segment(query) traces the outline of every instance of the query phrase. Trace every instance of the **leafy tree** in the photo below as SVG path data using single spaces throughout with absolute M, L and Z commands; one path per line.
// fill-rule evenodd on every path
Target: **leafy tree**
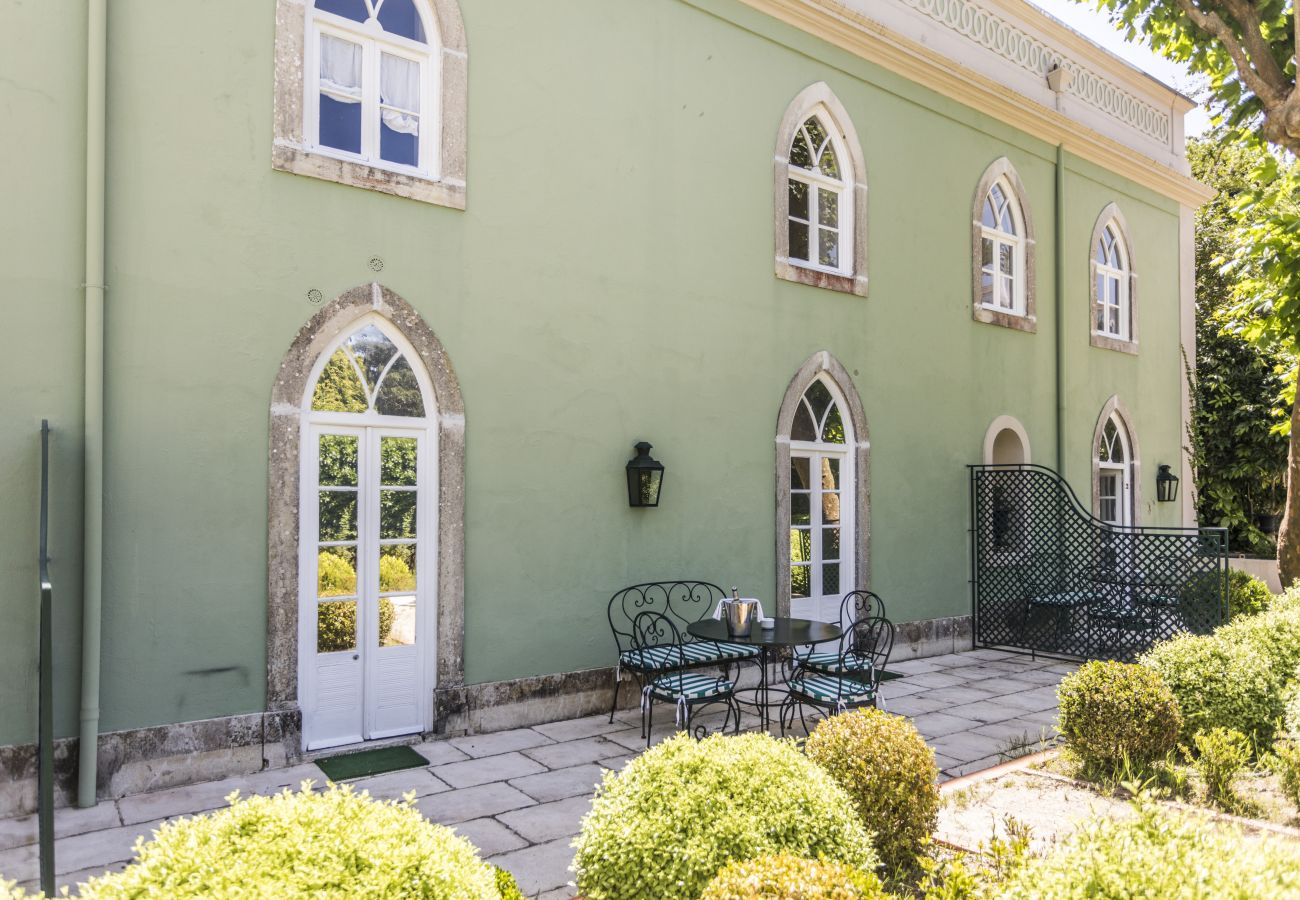
M 1300 154 L 1300 94 L 1296 80 L 1296 39 L 1300 31 L 1300 0 L 1259 0 L 1091 0 L 1134 36 L 1140 33 L 1154 49 L 1206 78 L 1216 115 L 1238 141 L 1271 143 L 1294 157 Z M 1258 186 L 1235 207 L 1250 220 L 1239 232 L 1234 258 L 1237 283 L 1234 294 L 1250 320 L 1242 334 L 1266 345 L 1294 349 L 1300 336 L 1300 177 L 1270 154 L 1252 175 Z M 1287 502 L 1278 541 L 1278 559 L 1284 583 L 1300 576 L 1300 408 L 1293 399 Z
M 1188 141 L 1188 155 L 1194 176 L 1218 190 L 1218 196 L 1196 213 L 1196 374 L 1192 378 L 1193 413 L 1190 433 L 1198 518 L 1202 524 L 1229 528 L 1230 546 L 1255 554 L 1272 556 L 1277 550 L 1270 535 L 1260 528 L 1260 517 L 1281 512 L 1285 488 L 1286 440 L 1277 427 L 1286 418 L 1276 407 L 1283 389 L 1282 372 L 1289 363 L 1287 355 L 1253 344 L 1231 325 L 1235 286 L 1222 262 L 1232 256 L 1237 222 L 1233 207 L 1253 189 L 1252 173 L 1267 154 L 1261 147 L 1210 138 Z

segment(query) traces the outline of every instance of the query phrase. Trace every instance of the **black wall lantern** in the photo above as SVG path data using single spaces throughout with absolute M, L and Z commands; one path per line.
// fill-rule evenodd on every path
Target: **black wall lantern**
M 649 451 L 653 448 L 650 443 L 642 441 L 635 444 L 637 456 L 627 462 L 626 469 L 629 501 L 630 507 L 658 507 L 664 466 L 650 456 Z
M 1158 473 L 1156 478 L 1157 492 L 1157 498 L 1159 502 L 1173 502 L 1177 497 L 1179 482 L 1179 478 L 1171 473 L 1171 465 L 1161 464 L 1158 468 Z

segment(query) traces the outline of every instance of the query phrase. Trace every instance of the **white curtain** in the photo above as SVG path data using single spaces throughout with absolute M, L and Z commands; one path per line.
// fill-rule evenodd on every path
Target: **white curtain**
M 420 63 L 383 53 L 381 57 L 380 100 L 384 106 L 396 107 L 407 112 L 400 112 L 394 109 L 382 109 L 382 120 L 387 127 L 396 132 L 414 135 L 419 134 L 420 88 Z
M 362 46 L 327 34 L 322 34 L 320 46 L 320 88 L 341 102 L 361 103 Z

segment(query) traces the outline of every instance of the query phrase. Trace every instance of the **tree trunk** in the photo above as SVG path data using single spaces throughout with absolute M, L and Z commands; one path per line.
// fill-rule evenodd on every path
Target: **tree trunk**
M 1292 408 L 1288 458 L 1286 503 L 1282 522 L 1277 537 L 1277 556 L 1282 587 L 1289 587 L 1300 575 L 1300 391 L 1298 391 Z

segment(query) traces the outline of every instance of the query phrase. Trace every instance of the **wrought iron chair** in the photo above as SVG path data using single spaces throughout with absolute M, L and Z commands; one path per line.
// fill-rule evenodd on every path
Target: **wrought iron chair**
M 708 675 L 690 670 L 686 651 L 690 645 L 682 640 L 682 636 L 671 619 L 662 612 L 640 612 L 632 622 L 633 650 L 649 658 L 664 659 L 668 664 L 665 670 L 649 679 L 642 689 L 641 707 L 643 732 L 649 749 L 653 722 L 653 707 L 656 700 L 671 703 L 675 706 L 675 724 L 679 730 L 689 731 L 695 707 L 721 703 L 728 709 L 720 730 L 725 731 L 733 713 L 735 717 L 734 731 L 739 731 L 740 710 L 734 696 L 734 682 L 726 677 Z
M 843 596 L 839 620 L 851 636 L 846 654 L 833 651 L 816 652 L 815 647 L 801 653 L 797 651 L 793 658 L 793 671 L 804 669 L 819 673 L 835 675 L 843 674 L 852 675 L 870 671 L 873 662 L 870 645 L 865 645 L 860 638 L 866 638 L 870 635 L 859 633 L 859 626 L 873 619 L 886 619 L 883 599 L 873 592 L 856 590 Z
M 725 676 L 730 674 L 730 666 L 746 661 L 757 661 L 760 652 L 757 647 L 726 642 L 697 640 L 686 632 L 687 626 L 711 614 L 718 601 L 727 595 L 719 586 L 704 581 L 680 580 L 676 581 L 643 583 L 619 590 L 610 599 L 607 612 L 618 655 L 614 676 L 610 716 L 611 724 L 617 707 L 619 683 L 624 672 L 630 674 L 641 689 L 659 675 L 672 670 L 720 666 Z M 662 645 L 635 647 L 635 619 L 644 612 L 657 612 L 666 616 L 673 625 L 681 647 L 681 653 Z
M 883 708 L 883 700 L 879 694 L 881 675 L 892 651 L 895 634 L 892 623 L 882 617 L 864 619 L 840 639 L 839 670 L 846 673 L 850 664 L 849 657 L 868 658 L 867 668 L 848 674 L 834 674 L 799 668 L 794 669 L 787 683 L 788 694 L 782 704 L 780 715 L 782 735 L 793 723 L 796 709 L 806 733 L 808 729 L 803 706 L 825 709 L 828 716 L 866 706 Z

